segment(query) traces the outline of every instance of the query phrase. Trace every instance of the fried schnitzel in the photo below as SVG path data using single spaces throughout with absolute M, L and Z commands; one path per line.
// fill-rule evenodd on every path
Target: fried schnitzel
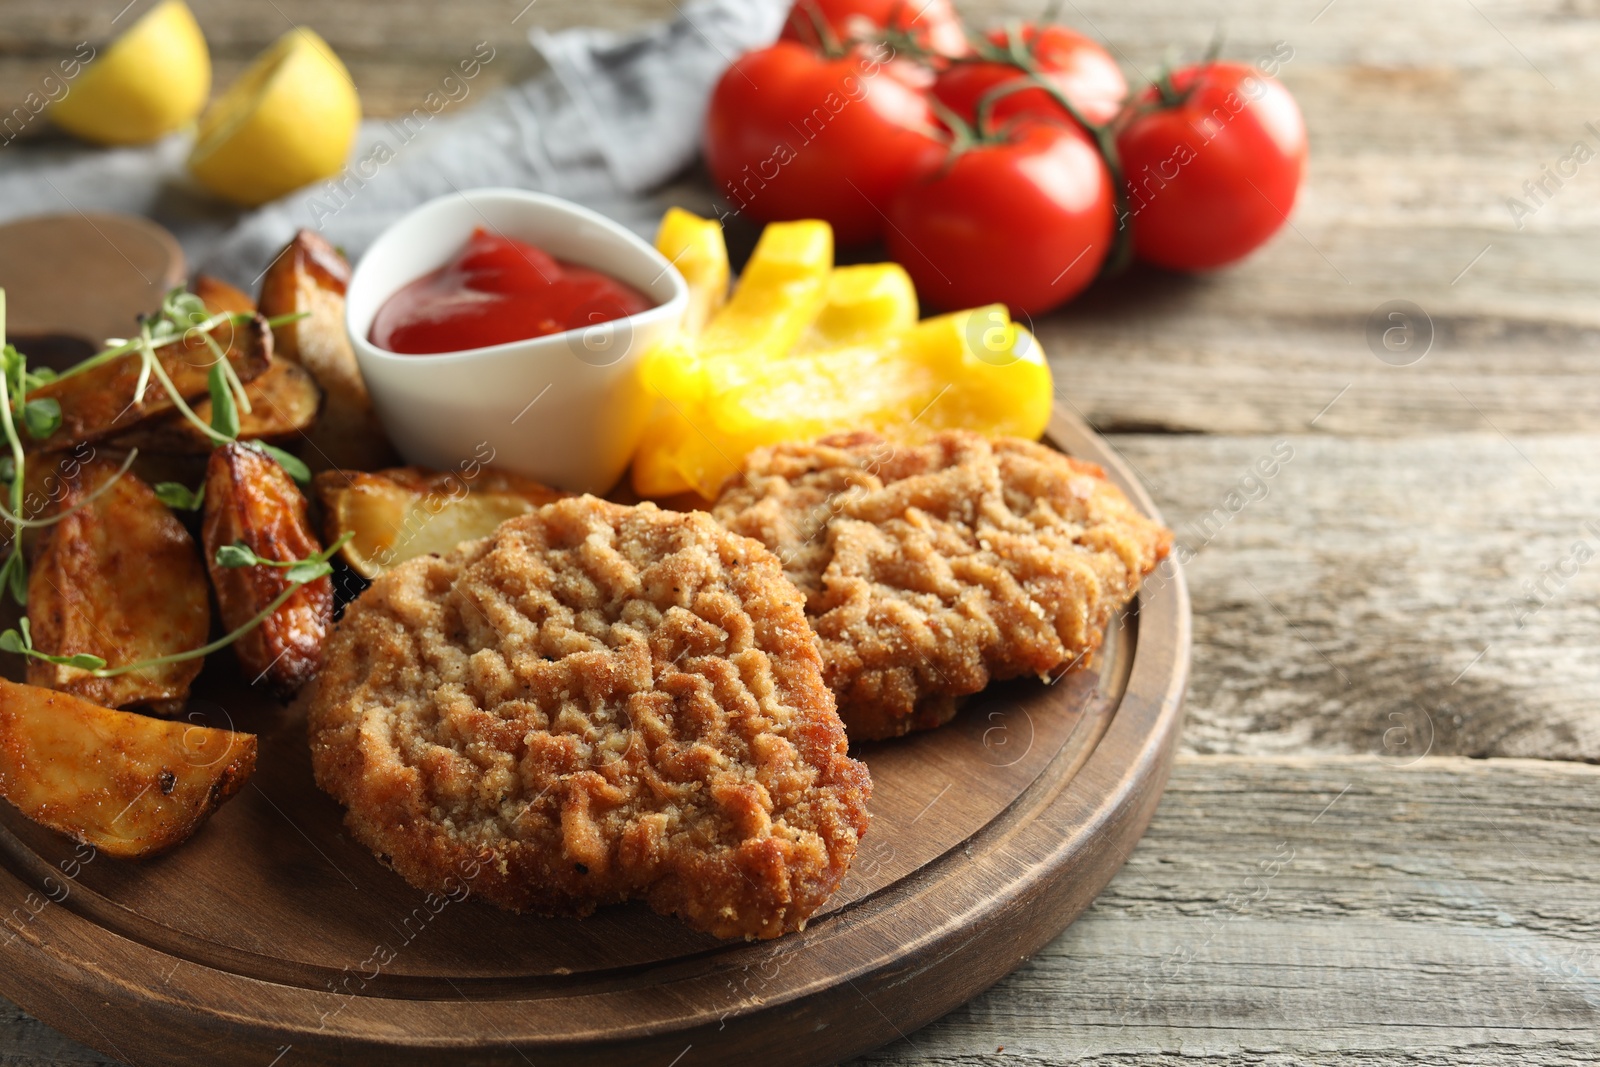
M 726 484 L 712 512 L 728 529 L 761 541 L 781 559 L 785 572 L 806 596 L 806 612 L 818 637 L 826 674 L 852 741 L 882 738 L 939 725 L 953 716 L 961 699 L 995 680 L 1056 671 L 1098 650 L 1107 624 L 1170 549 L 1171 533 L 1140 513 L 1099 467 L 1029 441 L 950 431 L 916 445 L 894 444 L 870 432 L 835 435 L 811 444 L 783 444 L 755 450 Z
M 466 864 L 477 872 L 470 891 L 504 907 L 547 914 L 587 914 L 599 904 L 636 898 L 720 937 L 770 937 L 801 928 L 841 881 L 868 823 L 869 773 L 851 758 L 799 595 L 768 550 L 719 526 L 709 516 L 618 505 L 587 496 L 553 502 L 443 556 L 413 558 L 382 575 L 349 608 L 331 640 L 309 717 L 318 784 L 348 807 L 347 826 L 415 886 L 437 892 Z

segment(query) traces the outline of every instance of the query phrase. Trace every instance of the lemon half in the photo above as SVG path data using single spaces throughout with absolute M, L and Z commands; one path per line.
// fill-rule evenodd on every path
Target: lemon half
M 200 122 L 197 142 L 189 159 L 190 170 L 201 184 L 225 199 L 247 206 L 259 205 L 312 182 L 333 176 L 342 169 L 359 125 L 361 110 L 358 95 L 343 63 L 322 38 L 309 28 L 299 27 L 287 33 L 257 59 L 205 113 Z
M 183 127 L 199 114 L 210 92 L 211 66 L 206 42 L 191 11 L 182 0 L 162 0 L 89 63 L 49 112 L 53 120 L 67 132 L 102 145 L 145 144 Z

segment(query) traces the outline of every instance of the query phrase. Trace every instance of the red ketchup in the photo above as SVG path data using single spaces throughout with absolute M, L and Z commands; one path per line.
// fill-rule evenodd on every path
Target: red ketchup
M 379 347 L 402 354 L 432 354 L 484 347 L 583 328 L 633 315 L 655 306 L 642 292 L 601 272 L 557 260 L 535 246 L 477 228 L 458 255 L 441 268 L 411 282 L 387 299 L 376 316 L 368 338 Z

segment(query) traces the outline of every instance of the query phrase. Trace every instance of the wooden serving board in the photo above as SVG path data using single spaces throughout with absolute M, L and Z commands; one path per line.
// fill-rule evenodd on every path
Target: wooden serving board
M 130 1064 L 554 1064 L 621 1061 L 670 1065 L 832 1063 L 906 1034 L 988 987 L 1070 923 L 1109 881 L 1146 827 L 1163 788 L 1177 735 L 1189 660 L 1190 614 L 1182 572 L 1167 563 L 1117 624 L 1098 662 L 1046 684 L 1031 680 L 992 686 L 943 729 L 861 748 L 875 781 L 871 826 L 845 884 L 805 931 L 768 942 L 722 942 L 633 905 L 604 909 L 586 921 L 518 917 L 474 901 L 426 898 L 343 833 L 340 808 L 313 785 L 302 715 L 240 687 L 230 656 L 212 657 L 192 703 L 196 720 L 260 733 L 258 773 L 193 840 L 167 856 L 136 864 L 98 856 L 0 806 L 0 993 L 74 1038 Z M 1149 513 L 1153 505 L 1109 447 L 1077 419 L 1058 411 L 1049 436 L 1064 451 L 1098 462 Z
M 166 291 L 186 281 L 185 259 L 177 240 L 160 225 L 138 216 L 102 213 L 31 216 L 0 226 L 0 285 L 7 293 L 7 336 L 37 364 L 64 367 L 97 351 L 108 337 L 126 337 L 137 332 L 136 315 L 158 310 Z

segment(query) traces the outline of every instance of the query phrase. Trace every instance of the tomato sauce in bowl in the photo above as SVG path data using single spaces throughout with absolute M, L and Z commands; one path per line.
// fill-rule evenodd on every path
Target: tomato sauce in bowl
M 595 326 L 647 311 L 656 304 L 635 288 L 604 273 L 557 259 L 533 245 L 478 227 L 460 252 L 443 266 L 405 285 L 383 302 L 374 319 L 367 340 L 384 350 L 402 354 L 436 354 L 481 348 Z
M 558 197 L 515 188 L 457 190 L 414 208 L 385 228 L 354 267 L 346 296 L 345 323 L 348 339 L 383 427 L 407 464 L 450 471 L 473 459 L 570 491 L 605 493 L 621 478 L 658 402 L 641 373 L 646 354 L 675 341 L 689 303 L 689 288 L 681 273 L 647 241 L 610 218 Z M 595 271 L 606 281 L 583 295 L 574 293 Z M 532 315 L 519 303 L 542 307 L 544 315 Z

